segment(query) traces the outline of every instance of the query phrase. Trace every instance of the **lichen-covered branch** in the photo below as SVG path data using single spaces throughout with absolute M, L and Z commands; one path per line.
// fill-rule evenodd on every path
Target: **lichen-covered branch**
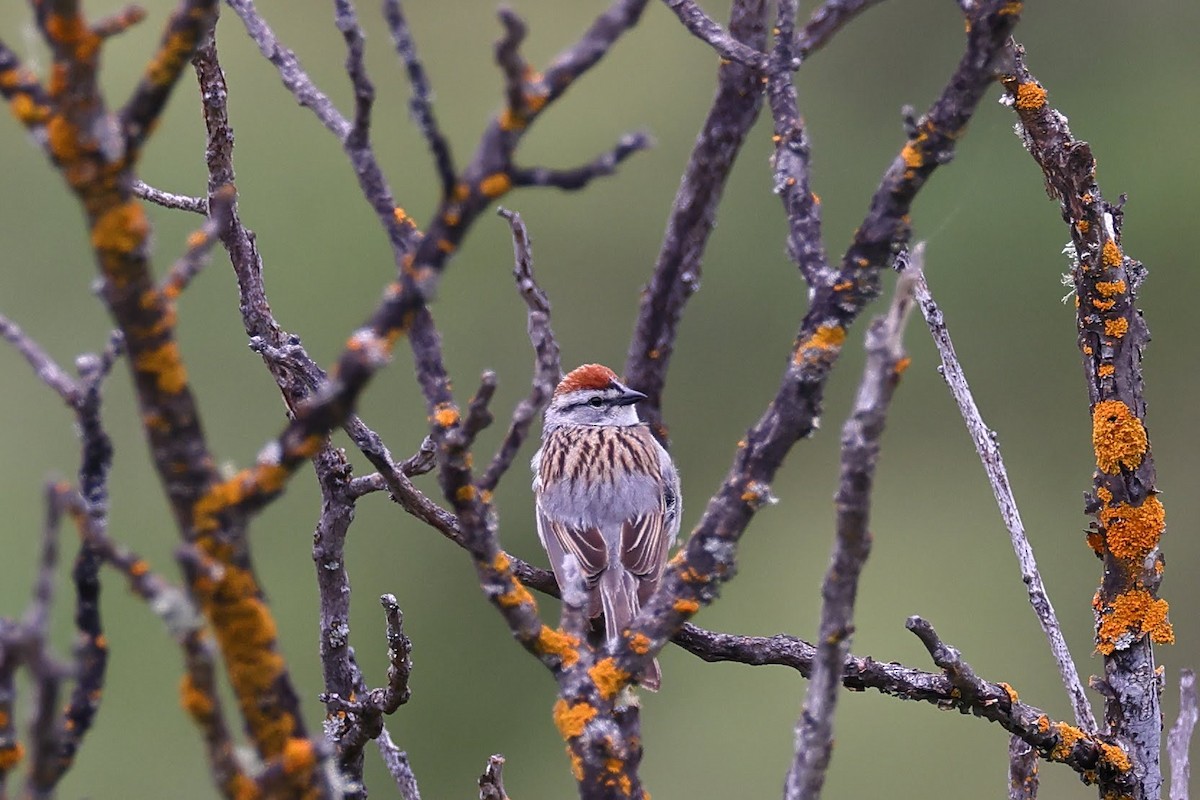
M 1155 466 L 1145 421 L 1146 408 L 1140 362 L 1150 334 L 1135 302 L 1146 269 L 1121 249 L 1122 209 L 1105 201 L 1095 178 L 1096 163 L 1088 144 L 1074 139 L 1064 117 L 1047 103 L 1047 92 L 1026 68 L 1021 48 L 1014 45 L 1012 73 L 1005 78 L 1006 100 L 1018 115 L 1023 142 L 1041 169 L 1050 195 L 1058 201 L 1064 222 L 1068 225 L 1075 264 L 1072 274 L 1077 300 L 1077 325 L 1089 396 L 1096 469 L 1085 509 L 1095 519 L 1087 541 L 1103 564 L 1103 577 L 1094 601 L 1097 650 L 1105 657 L 1106 721 L 1131 755 L 1142 778 L 1132 790 L 1132 800 L 1149 800 L 1161 794 L 1159 693 L 1151 642 L 1170 643 L 1175 637 L 1167 617 L 1168 603 L 1157 595 L 1165 564 L 1158 544 L 1165 528 L 1165 511 L 1157 496 Z M 1116 788 L 1104 787 L 1104 793 L 1115 796 Z

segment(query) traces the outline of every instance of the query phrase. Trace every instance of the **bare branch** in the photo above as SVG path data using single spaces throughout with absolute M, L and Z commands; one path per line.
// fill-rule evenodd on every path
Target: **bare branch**
M 444 199 L 453 193 L 457 174 L 449 143 L 438 124 L 433 109 L 433 93 L 423 65 L 417 54 L 416 47 L 402 10 L 400 0 L 384 0 L 383 10 L 396 50 L 405 66 L 412 89 L 412 97 L 409 104 L 410 113 L 415 121 L 431 152 Z
M 515 407 L 506 437 L 479 482 L 480 490 L 494 491 L 501 478 L 513 462 L 536 417 L 548 400 L 561 376 L 560 350 L 550 324 L 550 303 L 545 293 L 537 283 L 534 275 L 530 238 L 520 215 L 516 212 L 501 208 L 498 213 L 508 221 L 512 230 L 515 264 L 513 272 L 518 289 L 528 308 L 528 334 L 535 353 L 534 373 L 530 393 Z
M 834 549 L 822 588 L 822 605 L 816 659 L 804 705 L 796 729 L 794 760 L 785 783 L 785 800 L 814 800 L 820 796 L 833 746 L 833 721 L 843 664 L 848 655 L 853 631 L 853 616 L 859 577 L 869 555 L 872 538 L 868 528 L 871 495 L 880 442 L 894 390 L 907 363 L 902 342 L 904 326 L 913 305 L 911 280 L 899 280 L 889 313 L 873 321 L 866 336 L 867 360 L 851 414 L 843 427 L 841 453 L 841 475 L 835 499 L 837 522 Z M 781 23 L 779 38 L 790 43 L 792 33 Z M 789 11 L 790 2 L 781 2 L 781 16 Z
M 396 785 L 398 791 L 402 800 L 420 800 L 420 793 L 406 753 L 402 751 L 394 744 L 388 731 L 385 726 L 376 740 L 381 756 Z
M 773 49 L 768 74 L 767 95 L 774 123 L 774 138 L 775 148 L 772 158 L 774 192 L 780 196 L 788 221 L 787 251 L 810 288 L 831 283 L 833 274 L 827 260 L 822 236 L 820 202 L 810 188 L 809 171 L 810 148 L 802 117 L 799 112 L 792 71 L 796 57 L 793 47 L 794 20 L 798 3 L 793 0 L 781 0 L 777 25 L 776 43 Z
M 202 227 L 188 236 L 188 249 L 175 263 L 162 281 L 161 291 L 169 297 L 176 298 L 185 290 L 192 280 L 207 264 L 210 251 L 220 238 L 224 236 L 232 217 L 232 208 L 236 198 L 236 191 L 232 185 L 226 185 L 213 194 L 210 201 L 205 203 L 210 210 L 208 218 Z
M 1098 732 L 1095 718 L 1054 610 L 1040 575 L 1032 548 L 1027 538 L 995 434 L 983 421 L 957 357 L 941 311 L 932 297 L 924 275 L 924 242 L 913 248 L 903 274 L 912 274 L 916 289 L 916 296 L 941 358 L 941 373 L 952 393 L 983 465 L 1015 552 L 1030 602 L 1047 639 L 1072 705 L 1077 726 L 1090 732 Z
M 1200 716 L 1197 703 L 1196 676 L 1193 670 L 1182 670 L 1180 674 L 1180 707 L 1178 716 L 1168 735 L 1167 746 L 1171 775 L 1170 800 L 1189 800 L 1190 764 L 1189 750 L 1194 729 Z
M 633 388 L 646 394 L 648 399 L 640 404 L 639 412 L 661 441 L 669 439 L 661 412 L 666 377 L 684 307 L 699 287 L 704 251 L 715 222 L 716 212 L 732 167 L 761 108 L 763 93 L 760 72 L 733 62 L 719 65 L 716 96 L 702 125 L 676 193 L 655 267 L 641 297 L 638 315 L 624 367 L 625 381 Z M 765 50 L 768 7 L 766 0 L 735 0 L 730 11 L 729 34 L 752 49 Z
M 813 13 L 808 23 L 796 36 L 794 47 L 795 55 L 802 60 L 818 49 L 824 46 L 841 28 L 863 11 L 877 4 L 883 0 L 826 0 Z
M 1120 786 L 1129 792 L 1137 781 L 1130 758 L 1120 746 L 1108 742 L 1096 735 L 1062 723 L 1050 723 L 1044 714 L 1033 720 L 1025 718 L 1020 725 L 1006 728 L 1039 749 L 1043 756 L 1070 765 L 1080 773 L 1085 782 L 1093 782 L 1098 778 L 1102 784 Z M 906 627 L 920 639 L 936 665 L 942 669 L 964 702 L 978 714 L 994 721 L 1001 721 L 989 713 L 984 700 L 993 691 L 993 687 L 979 678 L 957 649 L 944 643 L 930 624 L 920 617 L 912 616 L 906 622 Z M 1036 734 L 1053 732 L 1058 733 L 1058 741 L 1050 746 Z M 1001 684 L 1010 695 L 1010 706 L 1017 706 L 1015 690 Z
M 478 780 L 480 790 L 479 795 L 480 800 L 510 800 L 503 786 L 502 772 L 505 760 L 502 755 L 496 754 L 489 757 L 488 764 L 484 772 Z
M 208 215 L 208 205 L 205 198 L 174 194 L 157 189 L 140 180 L 135 180 L 133 186 L 133 192 L 135 196 L 165 208 L 176 210 L 182 210 L 203 215 Z
M 762 70 L 766 68 L 768 58 L 766 54 L 739 41 L 722 28 L 722 26 L 710 17 L 692 0 L 663 0 L 667 5 L 694 36 L 706 42 L 724 59 L 736 62 L 751 69 Z
M 1031 745 L 1014 734 L 1009 741 L 1009 800 L 1036 800 L 1039 786 L 1038 769 L 1038 753 Z
M 144 20 L 147 12 L 141 7 L 136 5 L 129 5 L 117 12 L 101 19 L 94 23 L 92 27 L 93 33 L 102 38 L 110 38 L 120 34 Z
M 30 337 L 15 323 L 5 316 L 0 315 L 0 335 L 14 347 L 25 359 L 33 369 L 37 377 L 54 391 L 68 406 L 73 407 L 79 402 L 80 392 L 76 383 L 41 347 L 37 342 Z
M 540 186 L 572 191 L 584 188 L 593 180 L 599 177 L 612 175 L 620 163 L 634 153 L 653 146 L 653 139 L 647 134 L 638 132 L 624 135 L 612 150 L 602 154 L 589 163 L 573 169 L 556 169 L 544 167 L 526 168 L 514 167 L 512 174 L 513 187 Z

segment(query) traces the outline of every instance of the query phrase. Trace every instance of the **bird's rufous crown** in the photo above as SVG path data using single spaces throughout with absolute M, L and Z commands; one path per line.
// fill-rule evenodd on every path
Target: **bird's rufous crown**
M 605 389 L 610 387 L 614 382 L 618 381 L 618 376 L 608 367 L 597 364 L 585 364 L 575 369 L 565 376 L 555 390 L 554 395 L 560 395 L 575 391 Z

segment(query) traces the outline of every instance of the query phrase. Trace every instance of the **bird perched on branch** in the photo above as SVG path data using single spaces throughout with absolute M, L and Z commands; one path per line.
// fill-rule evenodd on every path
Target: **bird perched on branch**
M 669 550 L 679 530 L 681 502 L 678 474 L 667 452 L 638 417 L 634 405 L 647 396 L 624 385 L 610 368 L 588 363 L 570 372 L 558 385 L 545 412 L 541 446 L 532 460 L 538 534 L 560 586 L 581 575 L 588 601 L 587 612 L 591 618 L 604 614 L 606 641 L 616 642 L 661 580 Z M 648 690 L 658 690 L 661 676 L 656 660 L 635 680 Z M 566 560 L 572 555 L 579 569 L 571 569 Z

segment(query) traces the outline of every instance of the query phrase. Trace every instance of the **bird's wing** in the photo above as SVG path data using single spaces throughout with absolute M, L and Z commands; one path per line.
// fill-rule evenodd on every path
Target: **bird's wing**
M 559 581 L 563 580 L 565 572 L 562 565 L 563 556 L 569 553 L 575 557 L 585 582 L 589 588 L 594 586 L 608 563 L 607 547 L 601 531 L 594 527 L 571 526 L 562 521 L 551 518 L 539 504 L 537 511 L 538 533 L 543 545 L 551 559 L 552 566 Z
M 627 520 L 622 527 L 622 564 L 633 574 L 641 579 L 655 580 L 660 576 L 666 561 L 666 554 L 672 538 L 666 527 L 666 507 L 660 507 Z

